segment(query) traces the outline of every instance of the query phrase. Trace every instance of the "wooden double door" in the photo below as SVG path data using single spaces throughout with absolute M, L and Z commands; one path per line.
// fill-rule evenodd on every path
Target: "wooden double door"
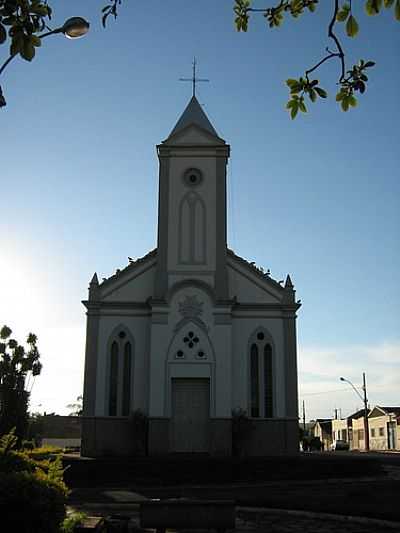
M 209 429 L 210 407 L 210 382 L 208 378 L 172 378 L 172 402 L 171 435 L 171 446 L 173 452 L 186 453 L 204 453 L 209 451 Z

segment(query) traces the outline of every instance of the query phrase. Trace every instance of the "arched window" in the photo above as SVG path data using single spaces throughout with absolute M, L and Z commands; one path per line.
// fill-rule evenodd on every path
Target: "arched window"
M 273 386 L 273 354 L 272 345 L 265 337 L 265 333 L 261 331 L 254 335 L 250 347 L 250 358 L 249 362 L 250 370 L 250 416 L 258 418 L 258 417 L 269 418 L 273 417 L 274 410 L 273 399 L 274 395 Z
M 108 416 L 128 416 L 131 409 L 132 383 L 133 355 L 132 343 L 127 338 L 127 333 L 122 329 L 117 331 L 115 335 L 113 335 L 109 353 L 108 374 L 107 380 L 108 382 Z
M 124 361 L 123 384 L 123 395 L 122 416 L 128 416 L 130 411 L 130 406 L 131 384 L 131 368 L 132 364 L 131 362 L 132 358 L 131 349 L 131 342 L 126 342 L 124 349 Z
M 270 344 L 266 344 L 264 347 L 264 405 L 264 417 L 269 418 L 273 417 L 273 391 L 272 358 L 272 349 Z
M 258 417 L 260 409 L 259 408 L 259 371 L 258 352 L 258 348 L 256 344 L 252 344 L 251 349 L 250 357 L 251 387 L 251 417 Z
M 115 340 L 111 346 L 110 363 L 109 386 L 109 416 L 117 416 L 118 392 L 118 356 L 119 348 L 118 344 Z

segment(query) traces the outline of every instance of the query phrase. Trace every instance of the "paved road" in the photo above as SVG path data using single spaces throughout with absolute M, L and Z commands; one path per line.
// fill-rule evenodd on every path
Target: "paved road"
M 352 520 L 327 514 L 269 509 L 236 507 L 236 524 L 235 533 L 265 532 L 270 533 L 387 533 L 393 531 L 400 532 L 400 525 L 379 520 L 362 518 Z M 142 494 L 126 490 L 116 490 L 108 489 L 97 491 L 97 498 L 93 490 L 86 491 L 87 498 L 83 498 L 83 492 L 80 499 L 75 496 L 72 508 L 86 511 L 90 515 L 107 517 L 116 516 L 129 518 L 129 531 L 137 533 L 154 530 L 145 530 L 140 527 L 140 502 L 146 499 Z M 187 529 L 187 533 L 194 533 Z M 118 521 L 113 524 L 118 526 Z

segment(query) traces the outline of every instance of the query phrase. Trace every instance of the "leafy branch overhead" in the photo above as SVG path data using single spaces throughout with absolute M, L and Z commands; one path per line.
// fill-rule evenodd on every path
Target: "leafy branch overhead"
M 311 74 L 327 61 L 338 60 L 338 91 L 335 98 L 344 112 L 357 105 L 356 93 L 364 94 L 368 80 L 367 70 L 376 64 L 372 61 L 366 61 L 362 60 L 348 69 L 346 65 L 346 57 L 342 43 L 336 32 L 338 23 L 342 23 L 348 37 L 352 38 L 357 36 L 360 28 L 353 7 L 353 0 L 331 0 L 333 8 L 332 16 L 328 24 L 327 36 L 331 39 L 333 48 L 325 47 L 325 54 L 320 61 L 305 71 L 304 75 L 297 79 L 288 79 L 286 83 L 290 92 L 290 98 L 286 106 L 293 120 L 299 112 L 306 113 L 307 109 L 305 102 L 306 97 L 313 103 L 319 98 L 327 99 L 327 92 L 319 86 L 319 80 L 310 78 Z M 318 6 L 320 0 L 281 0 L 272 7 L 253 8 L 250 0 L 235 0 L 234 10 L 235 16 L 235 24 L 238 31 L 247 32 L 251 13 L 261 14 L 270 28 L 280 27 L 287 16 L 297 18 L 308 12 L 313 13 Z M 365 0 L 364 5 L 365 13 L 370 16 L 378 15 L 383 8 L 392 9 L 396 20 L 400 21 L 400 0 Z
M 338 80 L 338 91 L 336 98 L 345 112 L 358 103 L 355 94 L 365 92 L 368 79 L 367 70 L 375 64 L 371 61 L 361 61 L 351 68 L 347 67 L 342 43 L 336 33 L 337 25 L 343 25 L 347 36 L 353 38 L 359 33 L 358 13 L 353 8 L 356 3 L 351 0 L 330 0 L 333 8 L 332 16 L 328 26 L 328 36 L 332 42 L 332 48 L 325 48 L 326 55 L 315 65 L 311 67 L 298 79 L 290 79 L 286 82 L 290 91 L 290 97 L 287 107 L 293 119 L 299 112 L 307 112 L 305 99 L 315 102 L 319 98 L 327 98 L 327 92 L 319 86 L 319 81 L 309 76 L 328 60 L 337 60 L 339 65 Z M 0 66 L 0 77 L 14 57 L 18 56 L 27 61 L 31 61 L 35 56 L 37 48 L 41 46 L 43 37 L 59 32 L 61 28 L 53 30 L 49 27 L 53 13 L 47 0 L 0 0 L 0 45 L 8 46 L 8 56 Z M 321 3 L 317 0 L 269 0 L 276 3 L 270 7 L 256 8 L 252 7 L 251 0 L 234 0 L 235 24 L 238 31 L 247 31 L 251 14 L 261 14 L 270 28 L 280 27 L 287 17 L 299 18 L 306 13 L 313 13 Z M 379 14 L 383 8 L 392 9 L 396 19 L 400 21 L 400 0 L 358 0 L 357 7 L 363 4 L 366 14 L 373 16 Z M 98 0 L 107 4 L 102 8 L 102 23 L 105 28 L 110 17 L 116 19 L 123 0 Z M 5 106 L 6 102 L 0 85 L 0 107 Z

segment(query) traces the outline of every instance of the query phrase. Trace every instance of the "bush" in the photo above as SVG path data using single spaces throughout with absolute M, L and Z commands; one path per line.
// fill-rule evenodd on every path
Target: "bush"
M 41 461 L 30 457 L 32 455 L 39 457 L 50 456 L 47 450 L 35 454 L 34 450 L 22 452 L 14 450 L 17 440 L 12 431 L 11 433 L 0 438 L 0 516 L 2 531 L 14 531 L 20 533 L 58 533 L 65 516 L 65 505 L 68 492 L 67 488 L 63 481 L 63 472 L 60 454 Z
M 26 451 L 27 455 L 32 459 L 40 461 L 46 459 L 48 460 L 53 458 L 58 455 L 64 452 L 62 448 L 49 445 L 46 445 L 41 447 Z
M 65 507 L 67 492 L 65 485 L 61 482 L 50 478 L 48 474 L 39 470 L 34 473 L 25 471 L 0 474 L 0 491 L 1 521 L 4 531 L 14 531 L 20 533 L 58 533 L 65 516 Z
M 73 533 L 74 531 L 75 526 L 80 525 L 82 524 L 87 516 L 87 514 L 82 512 L 74 512 L 70 514 L 64 519 L 61 529 L 61 533 Z
M 27 456 L 26 454 L 12 450 L 6 452 L 2 449 L 0 449 L 0 473 L 8 473 L 25 471 L 28 472 L 33 473 L 38 466 L 38 464 Z

